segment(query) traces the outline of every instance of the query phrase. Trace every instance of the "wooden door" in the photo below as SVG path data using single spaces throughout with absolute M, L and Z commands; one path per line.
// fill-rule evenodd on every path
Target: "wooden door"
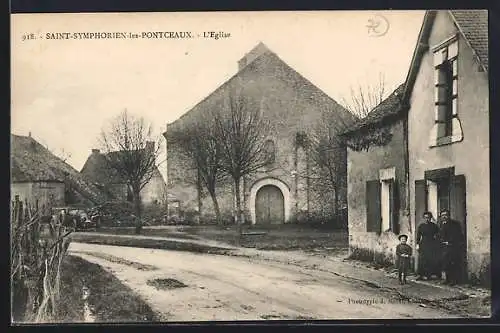
M 450 189 L 450 217 L 455 220 L 459 222 L 462 230 L 463 241 L 461 269 L 462 274 L 460 282 L 467 282 L 467 226 L 466 195 L 466 181 L 464 175 L 457 175 L 452 178 Z
M 283 195 L 281 191 L 278 187 L 271 185 L 267 185 L 259 189 L 257 193 L 255 206 L 256 214 L 256 224 L 279 224 L 284 223 L 284 199 Z

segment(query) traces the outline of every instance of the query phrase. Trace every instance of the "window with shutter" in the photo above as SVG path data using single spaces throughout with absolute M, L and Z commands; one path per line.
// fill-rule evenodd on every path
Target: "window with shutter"
M 391 214 L 392 204 L 392 198 L 391 191 L 392 179 L 385 180 L 381 180 L 381 191 L 380 195 L 381 207 L 381 230 L 384 232 L 390 231 L 391 227 L 391 222 L 392 218 Z
M 400 197 L 399 182 L 393 179 L 390 183 L 391 203 L 391 229 L 395 234 L 399 234 L 400 228 L 399 214 L 400 212 Z
M 381 200 L 380 202 L 381 185 L 379 180 L 375 180 L 371 181 L 366 181 L 366 193 L 367 225 L 367 231 L 381 233 Z
M 463 135 L 457 109 L 458 105 L 458 39 L 455 37 L 447 41 L 434 50 L 435 88 L 435 123 L 431 131 L 430 146 L 436 146 L 460 141 L 463 139 Z

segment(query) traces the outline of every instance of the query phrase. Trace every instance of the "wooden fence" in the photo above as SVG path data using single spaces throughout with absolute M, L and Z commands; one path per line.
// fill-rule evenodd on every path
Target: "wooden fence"
M 37 322 L 37 323 L 54 321 L 60 294 L 61 263 L 69 245 L 68 235 L 72 232 L 59 223 L 58 218 L 46 218 L 51 216 L 50 207 L 38 207 L 37 203 L 31 205 L 27 202 L 22 202 L 16 197 L 11 204 L 11 292 L 12 318 L 13 322 Z

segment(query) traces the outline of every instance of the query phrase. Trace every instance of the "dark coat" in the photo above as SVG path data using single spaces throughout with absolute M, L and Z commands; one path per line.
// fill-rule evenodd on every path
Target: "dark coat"
M 396 248 L 396 257 L 397 255 L 396 262 L 396 266 L 400 269 L 408 269 L 411 256 L 412 256 L 412 251 L 413 253 L 412 247 L 407 244 L 398 244 Z M 400 255 L 405 254 L 409 256 L 407 257 L 403 257 Z
M 440 231 L 438 226 L 432 222 L 425 222 L 420 224 L 417 230 L 417 237 L 416 241 L 419 246 L 419 252 L 418 271 L 420 275 L 425 275 L 440 274 L 440 256 L 438 255 L 440 252 Z
M 464 238 L 461 226 L 459 222 L 455 220 L 450 219 L 447 223 L 443 223 L 440 232 L 440 237 L 442 242 L 448 242 L 448 246 L 461 248 L 464 244 Z
M 440 232 L 440 237 L 443 244 L 443 259 L 446 266 L 450 264 L 457 264 L 460 262 L 465 243 L 464 236 L 460 223 L 454 220 L 450 219 L 447 223 L 443 223 Z

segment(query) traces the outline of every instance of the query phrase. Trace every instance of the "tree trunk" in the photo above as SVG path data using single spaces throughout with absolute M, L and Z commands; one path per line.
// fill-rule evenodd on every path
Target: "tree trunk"
M 240 185 L 240 179 L 239 177 L 234 180 L 235 184 L 236 204 L 236 222 L 238 226 L 238 244 L 242 243 L 241 242 L 242 230 L 241 208 Z
M 136 215 L 136 221 L 135 234 L 140 234 L 142 230 L 141 208 L 141 206 L 140 189 L 133 189 L 134 201 L 134 207 Z
M 339 177 L 338 172 L 335 172 L 335 176 L 334 191 L 334 199 L 335 203 L 334 206 L 337 225 L 339 225 L 338 223 L 340 222 L 340 225 L 344 225 L 343 214 L 341 214 L 344 212 L 339 209 Z
M 218 225 L 222 225 L 222 218 L 219 205 L 215 191 L 215 190 L 213 191 L 209 191 L 210 195 L 212 199 L 216 216 L 216 221 Z
M 310 221 L 310 154 L 309 149 L 305 149 L 306 159 L 306 200 L 307 214 L 307 218 L 308 224 Z
M 198 209 L 198 213 L 196 217 L 195 218 L 195 224 L 200 224 L 201 217 L 203 208 L 201 207 L 203 206 L 202 199 L 202 192 L 203 190 L 201 177 L 200 172 L 198 169 L 197 176 L 197 193 Z

